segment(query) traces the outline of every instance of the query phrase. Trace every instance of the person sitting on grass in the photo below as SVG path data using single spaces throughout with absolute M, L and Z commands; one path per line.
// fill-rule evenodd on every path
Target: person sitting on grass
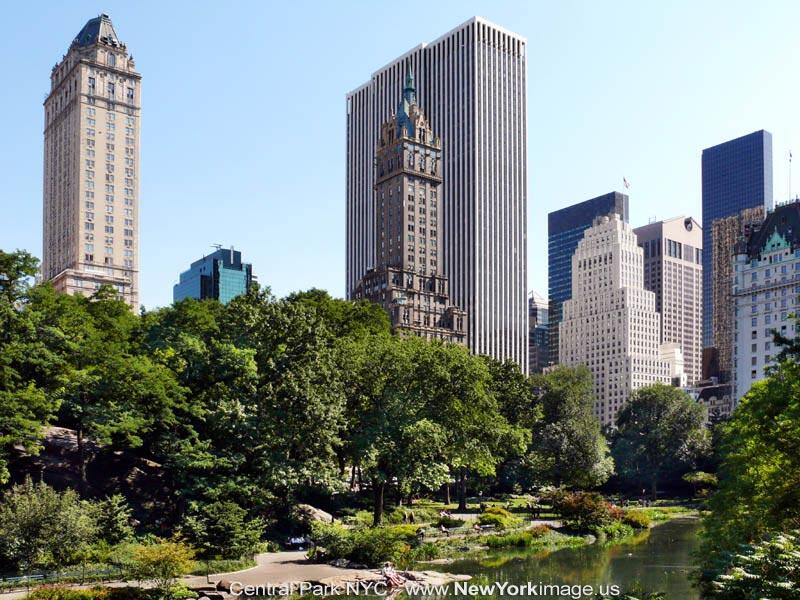
M 402 587 L 405 583 L 406 579 L 397 573 L 392 563 L 387 561 L 382 568 L 382 575 L 386 578 L 387 586 L 390 588 Z
M 440 526 L 440 530 L 444 535 L 448 537 L 450 536 L 450 532 L 447 528 L 443 522 Z

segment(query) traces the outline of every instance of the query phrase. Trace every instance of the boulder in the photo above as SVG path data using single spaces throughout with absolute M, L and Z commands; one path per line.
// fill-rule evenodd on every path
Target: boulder
M 331 514 L 307 504 L 299 504 L 294 507 L 293 512 L 297 520 L 309 525 L 313 522 L 321 522 L 330 524 L 333 520 L 333 518 Z

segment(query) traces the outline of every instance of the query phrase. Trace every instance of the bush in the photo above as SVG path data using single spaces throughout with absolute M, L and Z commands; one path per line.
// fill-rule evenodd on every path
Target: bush
M 97 586 L 89 589 L 84 589 L 59 585 L 46 585 L 34 589 L 26 596 L 26 600 L 157 600 L 159 595 L 157 590 L 149 590 L 141 588 L 131 587 L 114 588 Z M 177 594 L 182 598 L 193 598 L 197 595 L 182 587 Z M 172 600 L 176 600 L 176 596 L 171 596 Z
M 434 543 L 426 542 L 413 549 L 408 558 L 412 561 L 419 561 L 434 560 L 438 558 L 443 554 L 440 546 Z
M 744 547 L 743 551 L 732 556 L 731 564 L 724 574 L 718 575 L 711 583 L 711 596 L 725 599 L 766 598 L 777 600 L 797 598 L 797 591 L 800 587 L 800 530 L 789 533 L 778 534 L 764 541 Z
M 152 581 L 156 589 L 164 594 L 168 594 L 180 576 L 191 571 L 194 566 L 194 550 L 181 542 L 158 540 L 153 544 L 135 546 L 133 550 L 133 562 L 130 568 L 130 576 L 140 581 Z
M 190 574 L 195 575 L 230 573 L 255 567 L 257 563 L 252 557 L 247 557 L 239 559 L 220 559 L 196 561 Z
M 551 529 L 545 525 L 539 525 L 528 530 L 520 532 L 509 533 L 504 535 L 491 536 L 486 538 L 485 543 L 491 548 L 523 547 L 527 547 L 535 545 L 540 542 L 543 537 L 550 533 Z
M 413 524 L 431 523 L 436 521 L 438 517 L 438 511 L 430 507 L 399 507 L 383 515 L 388 524 L 399 524 L 408 523 L 410 515 L 413 515 Z M 365 524 L 371 525 L 372 521 L 372 515 L 368 512 L 369 518 Z
M 246 556 L 251 556 L 257 552 L 265 528 L 262 519 L 248 519 L 246 510 L 233 502 L 214 502 L 200 507 L 195 507 L 185 520 L 181 529 L 191 543 L 201 551 L 201 555 L 205 558 L 219 557 L 225 559 L 236 559 Z
M 619 521 L 613 521 L 608 523 L 594 526 L 590 530 L 599 538 L 608 540 L 628 537 L 634 534 L 634 530 L 631 526 Z
M 416 525 L 400 525 L 371 528 L 348 529 L 338 524 L 314 523 L 312 527 L 312 539 L 318 547 L 317 552 L 323 553 L 326 559 L 335 559 L 342 558 L 370 566 L 377 566 L 386 561 L 401 562 L 408 558 L 409 553 L 418 541 Z
M 484 510 L 482 514 L 492 514 L 501 516 L 507 518 L 511 518 L 511 513 L 504 508 L 497 506 L 487 506 Z
M 461 527 L 465 525 L 465 520 L 451 517 L 440 517 L 436 523 L 436 526 L 439 527 L 443 526 L 448 529 Z
M 33 483 L 29 477 L 23 484 L 14 486 L 4 494 L 0 507 L 0 562 L 15 570 L 28 570 L 36 568 L 50 569 L 76 563 L 82 558 L 96 538 L 98 530 L 96 505 L 80 499 L 77 493 L 71 490 L 60 493 L 44 483 Z
M 479 524 L 483 526 L 493 526 L 500 531 L 508 528 L 512 525 L 512 520 L 510 516 L 505 516 L 501 514 L 487 512 L 483 512 L 478 518 Z
M 589 530 L 603 525 L 612 521 L 608 505 L 600 493 L 588 492 L 576 492 L 565 495 L 559 499 L 556 507 L 568 525 L 581 530 Z
M 621 521 L 635 529 L 646 529 L 651 526 L 652 520 L 648 514 L 637 510 L 629 510 L 624 512 Z

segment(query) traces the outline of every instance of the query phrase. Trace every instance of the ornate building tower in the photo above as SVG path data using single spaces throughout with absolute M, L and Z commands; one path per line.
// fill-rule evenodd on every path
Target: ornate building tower
M 67 53 L 51 72 L 51 91 L 45 100 L 43 214 L 43 255 L 42 274 L 58 291 L 90 295 L 103 285 L 111 285 L 134 310 L 139 304 L 138 272 L 138 225 L 140 77 L 125 45 L 120 42 L 109 17 L 103 14 L 88 21 L 72 42 Z
M 409 70 L 397 113 L 382 125 L 379 144 L 376 149 L 374 198 L 376 221 L 376 268 L 369 270 L 356 285 L 354 296 L 381 304 L 388 311 L 393 328 L 428 338 L 437 338 L 460 343 L 466 343 L 467 325 L 466 313 L 450 303 L 448 278 L 441 273 L 442 239 L 439 221 L 441 213 L 441 141 L 433 133 L 425 116 L 417 103 L 413 75 Z

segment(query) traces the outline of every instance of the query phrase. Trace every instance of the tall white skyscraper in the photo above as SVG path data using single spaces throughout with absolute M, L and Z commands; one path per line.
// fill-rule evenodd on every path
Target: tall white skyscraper
M 559 355 L 561 364 L 571 366 L 586 365 L 594 375 L 595 413 L 603 425 L 613 425 L 618 412 L 628 400 L 632 390 L 659 382 L 669 384 L 674 367 L 680 364 L 680 349 L 675 345 L 662 349 L 660 341 L 660 316 L 655 307 L 655 294 L 644 287 L 643 250 L 637 244 L 637 238 L 632 228 L 617 215 L 597 217 L 592 228 L 587 229 L 572 258 L 572 297 L 563 303 L 563 317 L 559 327 Z M 672 364 L 661 355 L 673 357 Z
M 428 117 L 432 129 L 441 137 L 443 158 L 441 211 L 442 243 L 441 271 L 450 280 L 450 299 L 468 314 L 468 346 L 475 352 L 501 359 L 511 359 L 528 371 L 528 341 L 526 283 L 526 49 L 526 39 L 476 16 L 428 45 L 421 44 L 374 73 L 369 81 L 347 95 L 347 254 L 346 285 L 348 297 L 352 297 L 357 284 L 367 271 L 376 267 L 375 157 L 375 141 L 380 136 L 380 125 L 391 117 L 401 96 L 406 75 L 411 70 L 416 78 L 419 105 Z
M 52 70 L 50 92 L 45 101 L 43 213 L 43 276 L 62 292 L 91 295 L 103 285 L 111 285 L 134 310 L 139 308 L 138 259 L 139 126 L 141 103 L 141 77 L 125 45 L 118 38 L 108 15 L 103 14 L 88 21 L 71 43 L 68 52 Z

